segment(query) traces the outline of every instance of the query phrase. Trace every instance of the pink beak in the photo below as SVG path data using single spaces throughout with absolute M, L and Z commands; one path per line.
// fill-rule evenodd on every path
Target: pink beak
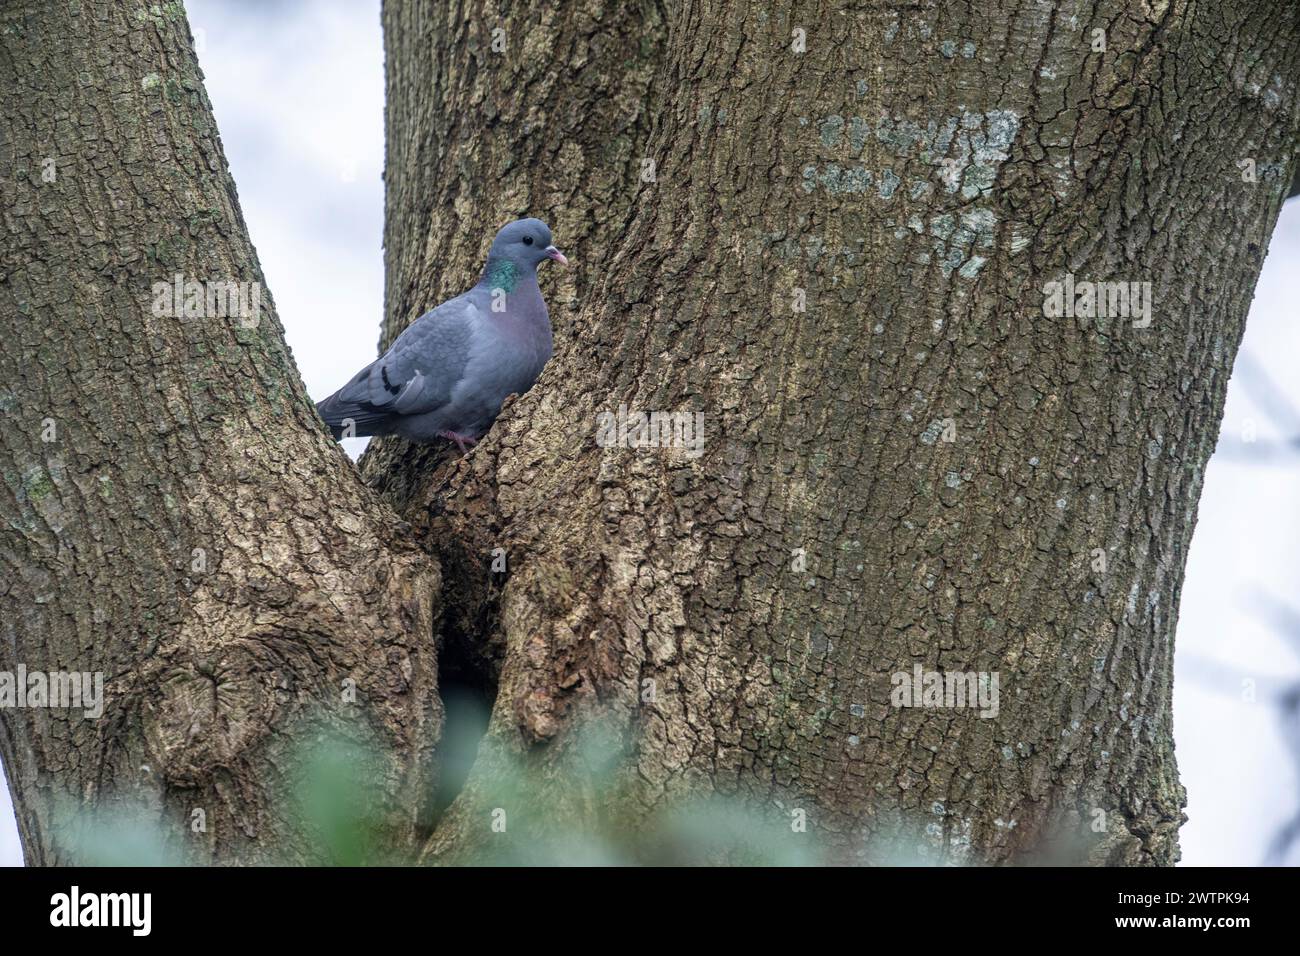
M 564 254 L 558 250 L 555 246 L 551 245 L 544 250 L 548 257 L 566 267 L 568 266 L 568 261 Z

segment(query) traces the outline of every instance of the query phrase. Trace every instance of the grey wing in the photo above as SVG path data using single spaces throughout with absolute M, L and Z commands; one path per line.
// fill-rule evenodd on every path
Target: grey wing
M 346 399 L 364 402 L 402 416 L 416 415 L 435 410 L 449 401 L 452 390 L 464 375 L 479 310 L 462 296 L 445 303 L 418 319 L 402 333 L 386 353 L 368 368 L 366 375 L 350 383 L 356 394 L 341 396 Z

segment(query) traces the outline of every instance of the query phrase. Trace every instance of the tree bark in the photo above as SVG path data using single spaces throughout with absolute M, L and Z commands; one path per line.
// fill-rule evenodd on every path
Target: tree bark
M 465 461 L 381 442 L 364 471 L 445 553 L 449 666 L 476 668 L 498 686 L 492 720 L 466 787 L 436 830 L 425 859 L 461 861 L 502 846 L 492 812 L 547 808 L 529 836 L 598 829 L 609 777 L 555 771 L 590 725 L 616 731 L 624 747 L 613 788 L 638 820 L 700 791 L 805 818 L 821 859 L 869 862 L 899 858 L 991 863 L 1044 859 L 1131 864 L 1172 864 L 1185 800 L 1175 769 L 1170 702 L 1179 591 L 1205 465 L 1216 441 L 1228 376 L 1269 236 L 1295 163 L 1299 23 L 1292 4 L 1115 3 L 843 8 L 840 4 L 671 3 L 663 16 L 591 3 L 498 15 L 498 7 L 388 0 L 389 273 L 387 339 L 441 294 L 465 284 L 494 227 L 521 212 L 543 216 L 579 265 L 574 278 L 550 278 L 558 349 L 542 378 Z M 703 412 L 705 452 L 598 447 L 597 415 L 620 409 Z M 894 674 L 923 670 L 998 675 L 1000 713 L 893 707 Z M 1048 317 L 1045 288 L 1068 273 L 1081 282 L 1150 282 L 1152 319 Z M 640 59 L 620 69 L 627 16 L 647 15 L 659 62 L 648 85 Z M 611 91 L 575 115 L 553 96 L 575 88 Z M 617 115 L 630 130 L 628 148 L 607 154 Z M 494 548 L 508 554 L 509 576 L 490 573 Z M 489 39 L 499 26 L 508 48 L 494 56 Z M 523 776 L 504 788 L 503 766 Z
M 320 424 L 298 376 L 269 296 L 235 318 L 156 315 L 155 282 L 262 279 L 219 140 L 180 4 L 44 3 L 5 3 L 0 15 L 0 294 L 3 514 L 0 670 L 102 672 L 105 683 L 105 714 L 96 721 L 65 710 L 0 708 L 0 744 L 28 865 L 84 860 L 86 831 L 118 824 L 117 812 L 156 830 L 168 859 L 246 863 L 317 860 L 319 843 L 285 807 L 300 748 L 325 730 L 376 749 L 380 761 L 369 784 L 378 826 L 392 845 L 411 845 L 431 786 L 432 750 L 441 716 L 431 636 L 439 584 L 436 566 L 362 483 Z
M 1172 646 L 1186 548 L 1249 298 L 1296 158 L 1300 22 L 1290 4 L 1143 3 L 879 6 L 585 2 L 530 9 L 388 0 L 387 342 L 416 315 L 471 282 L 494 228 L 524 212 L 545 217 L 578 269 L 543 281 L 557 329 L 554 360 L 468 457 L 378 440 L 362 469 L 407 525 L 359 482 L 315 421 L 269 306 L 257 326 L 153 317 L 151 285 L 174 275 L 260 279 L 178 8 L 6 6 L 0 16 L 4 249 L 0 277 L 4 351 L 4 632 L 0 665 L 104 671 L 110 677 L 107 717 L 78 723 L 54 712 L 0 710 L 0 738 L 29 862 L 63 862 L 57 807 L 94 808 L 119 795 L 140 799 L 195 857 L 223 862 L 313 858 L 313 842 L 279 809 L 290 753 L 322 718 L 379 748 L 378 798 L 391 847 L 419 848 L 425 862 L 549 858 L 618 832 L 652 832 L 663 809 L 704 794 L 770 813 L 820 860 L 1174 862 L 1182 805 L 1170 721 Z M 442 662 L 493 698 L 490 723 L 464 787 L 435 822 L 429 804 L 439 723 L 435 628 Z M 1150 282 L 1152 321 L 1048 316 L 1044 286 L 1069 274 L 1081 282 Z M 703 451 L 601 446 L 597 415 L 620 410 L 703 413 Z M 893 706 L 894 675 L 925 671 L 998 675 L 999 711 Z M 190 832 L 193 808 L 208 807 L 206 835 Z M 339 702 L 345 679 L 357 681 L 359 706 Z

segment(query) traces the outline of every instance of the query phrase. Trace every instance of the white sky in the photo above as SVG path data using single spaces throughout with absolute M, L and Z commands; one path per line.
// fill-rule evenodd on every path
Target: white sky
M 321 399 L 375 355 L 383 306 L 383 58 L 378 0 L 317 0 L 310 4 L 186 0 L 207 84 L 246 218 L 287 337 L 311 396 Z M 1280 467 L 1232 463 L 1226 453 L 1252 418 L 1261 442 L 1285 434 L 1248 398 L 1235 377 L 1229 389 L 1220 450 L 1209 467 L 1183 593 L 1177 644 L 1175 735 L 1181 776 L 1190 798 L 1181 838 L 1184 864 L 1258 864 L 1278 826 L 1296 812 L 1300 782 L 1279 730 L 1279 717 L 1266 698 L 1269 684 L 1300 681 L 1300 634 L 1288 644 L 1261 614 L 1260 591 L 1285 601 L 1293 598 L 1300 545 L 1300 502 L 1295 495 L 1300 455 Z M 1300 333 L 1293 322 L 1300 257 L 1300 202 L 1298 198 L 1285 207 L 1257 288 L 1243 347 L 1300 409 L 1300 381 L 1287 364 L 1300 353 Z M 0 865 L 21 865 L 21 855 L 7 791 L 0 786 Z M 1241 679 L 1256 679 L 1259 702 L 1242 701 Z M 356 453 L 365 440 L 352 440 L 349 450 Z

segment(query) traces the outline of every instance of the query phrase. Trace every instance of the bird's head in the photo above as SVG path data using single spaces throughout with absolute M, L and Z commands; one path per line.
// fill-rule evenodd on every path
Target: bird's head
M 567 266 L 568 260 L 552 243 L 552 234 L 548 226 L 539 219 L 529 218 L 511 222 L 498 232 L 489 251 L 489 260 L 508 260 L 532 272 L 544 260 L 550 259 Z

